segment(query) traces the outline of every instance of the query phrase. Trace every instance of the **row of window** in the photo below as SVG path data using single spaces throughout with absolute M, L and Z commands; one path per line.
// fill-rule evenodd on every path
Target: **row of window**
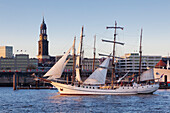
M 13 62 L 9 63 L 5 63 L 4 62 L 0 63 L 2 65 L 6 65 L 7 64 L 12 65 L 16 64 Z
M 4 66 L 6 65 L 1 65 L 2 69 L 4 67 L 13 67 L 11 68 L 15 67 L 13 66 L 9 65 L 11 66 L 8 65 Z

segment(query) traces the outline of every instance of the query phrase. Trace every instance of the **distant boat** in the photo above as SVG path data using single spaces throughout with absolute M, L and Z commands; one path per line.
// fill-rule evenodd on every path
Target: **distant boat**
M 110 61 L 110 57 L 107 57 L 99 67 L 84 81 L 82 81 L 81 76 L 81 71 L 82 63 L 81 65 L 82 56 L 82 52 L 83 32 L 83 28 L 82 26 L 82 31 L 81 33 L 79 46 L 78 53 L 79 54 L 75 55 L 75 40 L 74 38 L 74 43 L 73 45 L 64 55 L 44 76 L 44 77 L 48 77 L 47 81 L 51 83 L 52 85 L 56 87 L 61 95 L 120 95 L 139 94 L 150 94 L 156 91 L 159 87 L 159 83 L 155 83 L 154 80 L 153 69 L 148 70 L 142 73 L 138 82 L 138 83 L 131 81 L 131 84 L 129 84 L 123 85 L 119 84 L 126 75 L 118 80 L 114 82 L 112 77 L 112 81 L 111 84 L 106 85 L 105 81 L 106 81 L 107 70 L 110 68 L 108 66 Z M 72 47 L 73 51 L 73 70 L 72 81 L 68 81 L 62 80 L 60 79 L 64 69 L 68 61 L 69 60 L 66 60 L 68 55 L 71 50 Z M 118 43 L 118 44 L 122 44 L 123 43 L 119 43 L 114 40 L 115 41 L 111 41 L 115 44 Z M 115 22 L 115 28 L 117 27 L 117 23 Z M 76 70 L 76 77 L 74 71 L 74 70 Z M 113 58 L 115 57 L 113 54 Z M 75 63 L 75 59 L 77 59 L 76 61 Z M 114 68 L 113 66 L 113 70 L 114 72 Z M 113 83 L 117 82 L 117 84 Z M 115 37 L 116 39 L 116 34 Z

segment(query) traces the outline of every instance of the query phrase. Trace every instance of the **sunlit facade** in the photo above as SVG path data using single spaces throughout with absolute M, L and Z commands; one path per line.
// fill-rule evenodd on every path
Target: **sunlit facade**
M 28 54 L 18 54 L 13 58 L 0 58 L 0 70 L 15 70 L 26 71 L 28 69 L 37 69 L 38 67 L 38 59 L 32 58 L 30 59 Z
M 127 53 L 129 54 L 124 54 L 126 55 L 120 58 L 122 59 L 117 60 L 117 67 L 116 65 L 118 72 L 122 72 L 125 73 L 129 71 L 132 73 L 136 73 L 139 72 L 139 64 L 140 58 L 139 53 Z M 143 71 L 148 69 L 149 68 L 154 68 L 155 66 L 162 58 L 161 56 L 157 56 L 143 55 L 142 58 L 141 64 L 141 68 Z
M 3 58 L 12 58 L 13 56 L 13 47 L 11 46 L 0 46 L 0 57 Z

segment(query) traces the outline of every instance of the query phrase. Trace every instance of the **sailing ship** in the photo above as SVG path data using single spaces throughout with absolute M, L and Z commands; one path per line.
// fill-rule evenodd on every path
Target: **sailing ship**
M 98 67 L 86 80 L 82 81 L 81 77 L 82 59 L 82 44 L 84 35 L 83 34 L 83 26 L 82 28 L 80 38 L 79 49 L 78 47 L 77 55 L 75 55 L 75 41 L 76 39 L 74 37 L 74 41 L 73 45 L 63 56 L 44 76 L 44 77 L 48 77 L 45 82 L 50 82 L 52 85 L 56 87 L 61 95 L 118 95 L 139 94 L 151 94 L 156 91 L 159 87 L 159 83 L 155 83 L 154 80 L 153 70 L 151 69 L 144 72 L 139 77 L 138 82 L 134 82 L 130 84 L 123 85 L 119 84 L 122 79 L 126 77 L 128 73 L 127 73 L 122 77 L 118 80 L 114 80 L 115 72 L 115 66 L 114 62 L 115 54 L 115 45 L 118 44 L 124 45 L 122 44 L 124 43 L 116 42 L 116 29 L 124 29 L 121 27 L 117 27 L 117 23 L 115 21 L 115 27 L 106 27 L 109 28 L 114 28 L 115 30 L 114 37 L 114 41 L 102 40 L 104 41 L 113 43 L 113 47 L 112 66 L 112 71 L 111 84 L 105 84 L 107 72 L 109 68 L 109 63 L 111 60 L 109 55 Z M 72 81 L 68 82 L 60 79 L 64 69 L 69 59 L 67 61 L 67 56 L 68 56 L 71 50 L 72 48 L 73 60 L 73 66 Z M 141 68 L 139 68 L 139 76 L 141 72 Z M 141 67 L 141 56 L 140 59 L 140 66 L 138 67 Z M 141 49 L 140 50 L 140 56 L 142 52 Z M 140 44 L 140 48 L 141 48 L 141 42 Z M 142 36 L 141 34 L 141 38 L 142 40 Z

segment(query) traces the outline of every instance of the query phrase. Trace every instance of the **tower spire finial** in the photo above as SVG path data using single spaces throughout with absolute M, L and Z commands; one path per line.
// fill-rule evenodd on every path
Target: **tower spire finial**
M 43 23 L 45 23 L 44 18 L 44 14 L 43 17 Z

